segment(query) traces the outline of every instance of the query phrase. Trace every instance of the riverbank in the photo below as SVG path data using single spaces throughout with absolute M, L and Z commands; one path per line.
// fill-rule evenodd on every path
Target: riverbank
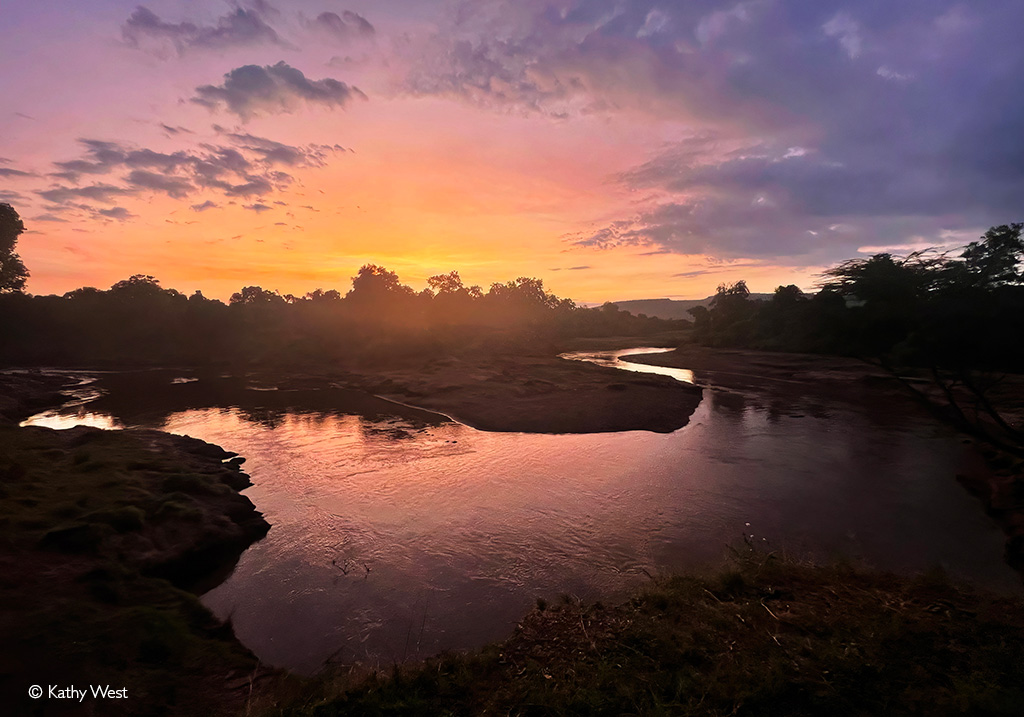
M 65 375 L 49 375 L 36 371 L 0 372 L 0 426 L 14 424 L 36 411 L 61 404 L 67 399 L 61 391 L 68 388 L 75 383 Z
M 1024 663 L 1024 603 L 1018 598 L 997 597 L 950 583 L 940 572 L 910 578 L 863 571 L 843 564 L 817 568 L 742 548 L 728 568 L 715 574 L 677 576 L 655 580 L 631 599 L 619 605 L 585 604 L 570 596 L 537 604 L 507 640 L 470 653 L 442 655 L 419 664 L 398 666 L 386 673 L 325 675 L 312 681 L 286 678 L 268 686 L 255 702 L 255 714 L 272 715 L 566 714 L 778 715 L 943 714 L 1019 715 L 1024 704 L 1020 665 Z
M 0 702 L 18 714 L 233 714 L 243 704 L 259 662 L 200 604 L 197 595 L 226 576 L 246 547 L 264 535 L 270 527 L 240 490 L 250 484 L 235 455 L 199 440 L 147 430 L 107 431 L 84 427 L 61 431 L 0 425 L 0 615 L 3 649 L 0 653 Z M 105 685 L 128 691 L 125 699 L 73 702 L 48 699 L 30 700 L 27 691 L 31 685 Z
M 622 360 L 649 365 L 691 369 L 699 378 L 698 383 L 726 391 L 784 397 L 812 396 L 829 400 L 853 400 L 876 399 L 880 396 L 905 397 L 907 392 L 894 378 L 880 369 L 858 359 L 844 357 L 704 347 L 692 343 L 664 353 L 621 356 Z
M 103 374 L 94 385 L 104 394 L 88 405 L 91 410 L 112 415 L 125 425 L 160 425 L 160 419 L 176 411 L 233 405 L 257 415 L 300 406 L 306 410 L 337 411 L 366 415 L 394 414 L 416 425 L 436 424 L 449 418 L 484 431 L 566 434 L 643 430 L 668 433 L 685 426 L 702 398 L 702 389 L 663 376 L 643 375 L 550 356 L 487 356 L 436 360 L 367 372 L 328 370 L 288 373 L 259 371 L 236 377 L 186 369 L 152 369 Z M 143 405 L 138 401 L 138 395 L 147 396 Z
M 661 376 L 634 374 L 586 363 L 545 356 L 490 356 L 451 358 L 404 369 L 391 369 L 372 376 L 350 376 L 351 385 L 364 387 L 387 399 L 441 413 L 478 430 L 537 433 L 590 433 L 641 430 L 669 433 L 685 426 L 702 398 L 701 389 Z

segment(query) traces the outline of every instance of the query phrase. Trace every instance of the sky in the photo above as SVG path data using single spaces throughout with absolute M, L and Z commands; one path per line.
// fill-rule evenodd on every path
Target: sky
M 382 264 L 418 290 L 431 275 L 457 270 L 468 285 L 538 276 L 553 293 L 585 303 L 645 298 L 701 298 L 740 278 L 760 293 L 791 282 L 810 290 L 822 269 L 849 258 L 966 244 L 994 225 L 1022 220 L 1024 191 L 1023 3 L 1016 0 L 817 1 L 483 0 L 203 0 L 134 2 L 54 0 L 6 4 L 0 35 L 0 199 L 13 205 L 29 228 L 17 245 L 35 294 L 62 293 L 85 285 L 103 288 L 134 274 L 154 275 L 166 287 L 225 299 L 246 284 L 299 295 L 317 288 L 346 290 L 358 267 Z

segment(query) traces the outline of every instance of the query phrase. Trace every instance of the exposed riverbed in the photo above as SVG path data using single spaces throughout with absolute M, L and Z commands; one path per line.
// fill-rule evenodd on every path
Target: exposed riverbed
M 955 479 L 955 474 L 986 470 L 971 447 L 908 403 L 830 402 L 797 396 L 784 402 L 749 391 L 742 394 L 708 390 L 686 428 L 665 435 L 644 431 L 575 435 L 482 432 L 457 423 L 364 404 L 301 405 L 278 392 L 243 389 L 220 394 L 220 404 L 159 406 L 89 403 L 34 417 L 29 422 L 57 427 L 80 423 L 147 426 L 197 437 L 243 455 L 254 485 L 245 492 L 273 527 L 268 536 L 244 553 L 232 577 L 202 598 L 218 616 L 231 619 L 238 637 L 265 662 L 310 673 L 327 659 L 384 663 L 478 645 L 505 636 L 538 596 L 616 597 L 655 574 L 715 561 L 744 533 L 795 555 L 860 557 L 876 567 L 905 571 L 941 564 L 956 576 L 999 590 L 1019 590 L 1019 578 L 1002 563 L 1002 535 Z M 655 371 L 701 384 L 701 372 Z M 612 366 L 628 350 L 587 357 Z

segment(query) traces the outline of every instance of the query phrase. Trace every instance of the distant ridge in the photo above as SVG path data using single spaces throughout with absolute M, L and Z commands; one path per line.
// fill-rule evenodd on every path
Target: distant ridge
M 621 310 L 635 315 L 644 314 L 650 317 L 665 319 L 683 319 L 690 320 L 694 318 L 687 312 L 692 308 L 698 306 L 708 307 L 714 297 L 710 296 L 703 299 L 697 300 L 647 299 L 611 302 Z M 774 295 L 750 293 L 749 298 L 753 300 L 769 300 Z

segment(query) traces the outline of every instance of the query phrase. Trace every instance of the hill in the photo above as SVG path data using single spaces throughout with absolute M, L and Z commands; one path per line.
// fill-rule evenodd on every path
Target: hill
M 664 319 L 679 319 L 692 320 L 692 316 L 687 311 L 696 306 L 708 306 L 714 297 L 710 296 L 703 299 L 697 300 L 647 299 L 612 302 L 621 310 L 626 311 L 635 315 L 644 314 L 649 317 L 654 317 Z M 773 294 L 760 294 L 752 293 L 749 298 L 753 300 L 769 300 Z

